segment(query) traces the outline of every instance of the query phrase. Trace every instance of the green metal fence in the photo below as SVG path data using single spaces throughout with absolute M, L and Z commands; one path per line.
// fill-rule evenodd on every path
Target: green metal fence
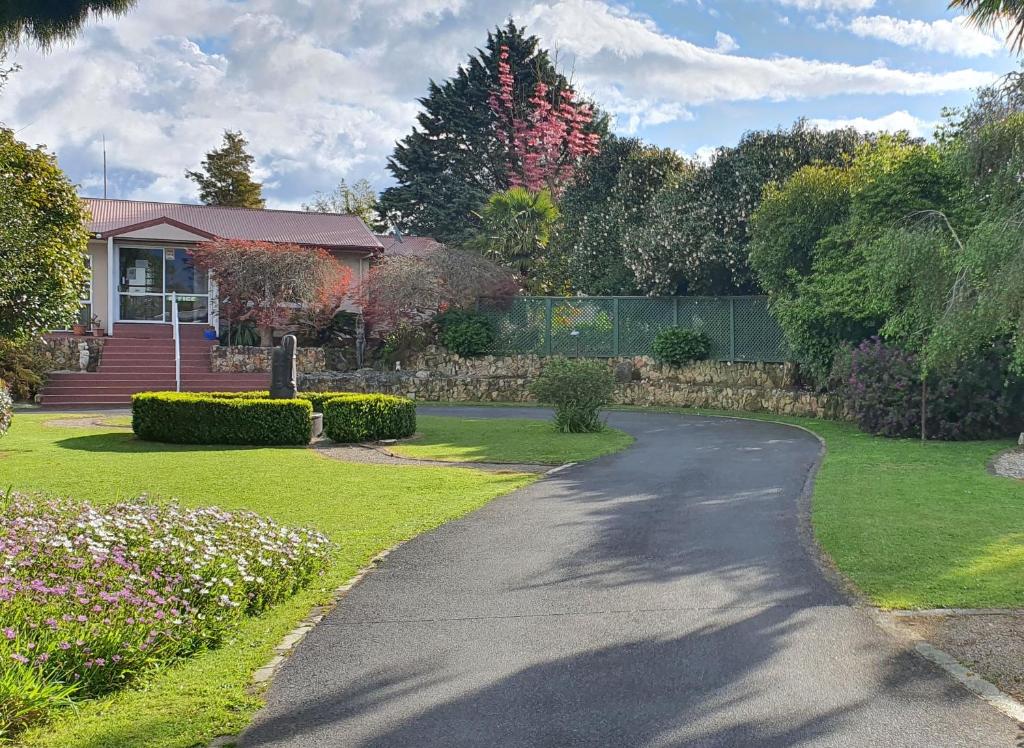
M 787 360 L 783 332 L 769 310 L 767 298 L 758 296 L 731 297 L 515 297 L 511 299 L 479 299 L 478 310 L 491 318 L 498 336 L 491 352 L 498 354 L 527 353 L 592 357 L 632 356 L 650 354 L 655 336 L 664 328 L 678 325 L 704 331 L 711 340 L 711 358 L 716 360 L 781 362 Z

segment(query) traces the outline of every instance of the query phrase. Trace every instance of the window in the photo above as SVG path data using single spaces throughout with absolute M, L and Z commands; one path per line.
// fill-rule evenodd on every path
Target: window
M 209 318 L 209 274 L 195 269 L 187 248 L 118 247 L 119 285 L 119 321 L 168 322 L 172 320 L 171 300 L 173 293 L 177 294 L 180 323 L 206 323 Z

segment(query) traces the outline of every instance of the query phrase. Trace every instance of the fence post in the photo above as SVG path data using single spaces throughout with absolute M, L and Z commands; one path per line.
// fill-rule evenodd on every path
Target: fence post
M 678 326 L 679 322 L 679 297 L 674 295 L 673 300 L 674 301 L 673 308 L 673 326 Z
M 730 362 L 735 362 L 736 360 L 735 312 L 735 297 L 729 297 L 729 313 L 730 335 Z
M 620 332 L 619 307 L 619 300 L 617 296 L 613 300 L 613 356 L 618 356 L 620 344 L 619 342 Z
M 553 351 L 552 330 L 552 300 L 549 296 L 546 300 L 545 332 L 547 356 L 551 356 Z

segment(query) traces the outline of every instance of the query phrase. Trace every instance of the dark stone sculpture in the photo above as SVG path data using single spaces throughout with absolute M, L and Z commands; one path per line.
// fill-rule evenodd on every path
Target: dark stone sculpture
M 280 346 L 274 348 L 272 353 L 270 397 L 276 399 L 288 399 L 295 398 L 297 394 L 297 377 L 296 356 L 297 340 L 295 335 L 289 334 L 283 337 Z

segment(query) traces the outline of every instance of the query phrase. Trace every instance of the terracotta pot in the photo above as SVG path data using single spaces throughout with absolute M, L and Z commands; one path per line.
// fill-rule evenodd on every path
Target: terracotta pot
M 105 330 L 102 328 L 93 328 L 92 333 L 93 337 L 105 337 Z
M 72 334 L 79 336 L 83 336 L 87 334 L 87 329 L 86 325 L 82 324 L 76 324 L 72 326 Z

